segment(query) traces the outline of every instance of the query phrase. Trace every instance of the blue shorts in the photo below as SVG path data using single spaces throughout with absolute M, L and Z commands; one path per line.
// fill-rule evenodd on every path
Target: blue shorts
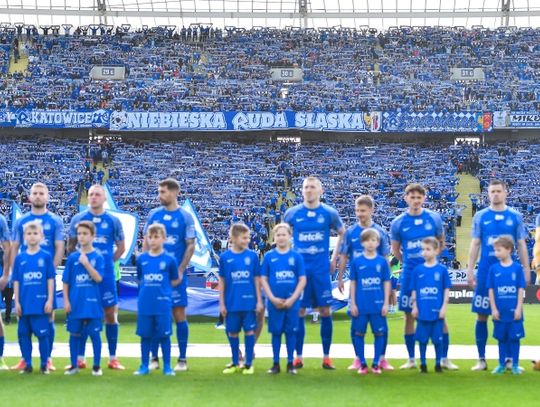
M 99 287 L 101 295 L 101 302 L 103 308 L 108 308 L 114 306 L 118 304 L 117 286 L 113 274 L 113 276 L 104 277 L 101 283 L 99 283 Z
M 493 337 L 499 341 L 503 342 L 508 341 L 518 341 L 525 336 L 523 320 L 517 321 L 504 322 L 500 321 L 493 321 L 494 327 L 493 333 Z
M 314 308 L 330 306 L 332 301 L 332 288 L 331 277 L 329 273 L 317 273 L 315 274 L 310 274 L 307 278 L 307 283 L 304 289 L 300 305 L 301 308 Z
M 400 292 L 398 300 L 399 310 L 408 313 L 412 313 L 412 298 L 411 300 L 412 289 L 411 285 L 412 273 L 408 273 L 402 272 L 400 280 L 401 287 L 400 288 Z
M 66 323 L 67 331 L 72 334 L 81 334 L 85 331 L 88 335 L 92 332 L 102 332 L 102 318 L 84 318 L 86 319 L 78 318 L 72 318 L 68 317 Z
M 181 307 L 187 307 L 188 303 L 187 290 L 187 275 L 185 272 L 182 281 L 177 287 L 172 287 L 172 308 Z
M 49 314 L 42 314 L 40 315 L 24 315 L 19 318 L 18 325 L 18 336 L 29 336 L 33 334 L 37 337 L 43 337 L 49 335 Z
M 440 319 L 433 321 L 422 321 L 418 320 L 417 323 L 415 335 L 415 340 L 421 343 L 428 343 L 430 339 L 433 344 L 436 345 L 441 343 L 443 338 L 444 319 Z
M 388 331 L 387 322 L 387 318 L 379 314 L 361 314 L 357 317 L 352 319 L 351 326 L 355 333 L 365 334 L 367 330 L 368 323 L 370 324 L 373 335 L 380 334 L 384 334 Z
M 396 290 L 398 285 L 399 279 L 398 277 L 393 276 L 392 275 L 390 279 L 391 283 L 391 288 L 392 290 Z
M 145 315 L 137 314 L 137 321 L 136 334 L 143 338 L 162 338 L 167 337 L 172 335 L 172 316 L 169 312 L 168 314 L 154 315 Z
M 292 333 L 298 331 L 299 317 L 299 306 L 294 306 L 287 310 L 280 310 L 276 308 L 269 302 L 267 307 L 268 311 L 268 332 L 272 334 Z
M 489 298 L 489 291 L 487 285 L 487 276 L 485 277 L 477 278 L 477 284 L 473 295 L 472 302 L 472 312 L 479 314 L 486 315 L 491 315 L 491 310 Z
M 256 311 L 239 311 L 235 312 L 228 312 L 225 319 L 226 331 L 228 333 L 239 333 L 242 329 L 246 332 L 255 330 L 257 326 L 256 315 Z

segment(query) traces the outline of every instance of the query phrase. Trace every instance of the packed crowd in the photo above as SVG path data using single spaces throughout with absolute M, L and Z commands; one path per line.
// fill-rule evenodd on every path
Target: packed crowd
M 30 62 L 27 74 L 2 75 L 0 95 L 8 107 L 60 109 L 109 109 L 176 111 L 262 111 L 266 110 L 327 111 L 496 111 L 501 110 L 540 111 L 540 29 L 471 29 L 432 27 L 390 29 L 386 31 L 366 30 L 235 29 L 217 30 L 207 28 L 136 30 L 95 25 L 77 29 L 68 35 L 55 34 L 51 29 L 31 30 L 24 46 Z M 127 79 L 119 81 L 89 80 L 89 72 L 93 65 L 121 65 L 126 67 Z M 277 66 L 302 68 L 304 81 L 288 86 L 288 95 L 282 92 L 284 82 L 272 80 L 269 69 Z M 474 82 L 457 82 L 450 79 L 451 67 L 464 68 L 483 68 L 486 80 Z

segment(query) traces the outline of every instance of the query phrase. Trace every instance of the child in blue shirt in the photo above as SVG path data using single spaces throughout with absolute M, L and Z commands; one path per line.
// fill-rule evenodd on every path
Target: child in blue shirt
M 76 225 L 77 241 L 79 246 L 78 250 L 72 253 L 67 259 L 63 275 L 63 287 L 64 307 L 67 318 L 66 324 L 70 337 L 69 341 L 71 365 L 65 373 L 67 375 L 73 375 L 78 373 L 77 360 L 78 354 L 81 347 L 81 337 L 83 333 L 91 338 L 94 356 L 92 372 L 93 376 L 102 376 L 102 371 L 100 367 L 101 351 L 101 337 L 103 310 L 99 285 L 104 272 L 104 257 L 95 250 L 92 244 L 96 231 L 94 223 L 90 221 L 81 221 Z
M 412 277 L 412 297 L 413 309 L 412 314 L 417 320 L 415 339 L 419 342 L 421 363 L 421 373 L 427 373 L 426 355 L 427 345 L 430 338 L 435 348 L 436 359 L 435 368 L 436 373 L 442 373 L 441 361 L 442 355 L 444 321 L 449 300 L 449 292 L 451 285 L 450 276 L 446 267 L 438 263 L 437 256 L 440 251 L 440 244 L 438 239 L 434 237 L 428 237 L 422 240 L 422 255 L 424 263 L 415 267 Z
M 287 373 L 296 374 L 297 372 L 293 365 L 296 337 L 299 321 L 300 296 L 306 284 L 304 264 L 302 256 L 291 248 L 292 231 L 289 225 L 285 223 L 280 223 L 273 228 L 273 237 L 276 247 L 265 255 L 261 268 L 261 283 L 268 300 L 268 331 L 272 334 L 273 365 L 267 372 L 271 374 L 280 373 L 279 357 L 282 335 L 285 333 L 287 353 Z
M 380 232 L 375 229 L 367 227 L 360 235 L 363 252 L 352 260 L 350 274 L 350 311 L 352 318 L 352 329 L 354 333 L 354 347 L 360 362 L 359 374 L 364 375 L 369 372 L 364 353 L 364 337 L 369 323 L 375 338 L 374 342 L 375 350 L 372 366 L 372 373 L 381 374 L 382 370 L 379 364 L 381 354 L 383 350 L 385 336 L 388 330 L 386 318 L 391 287 L 390 282 L 390 273 L 388 261 L 376 252 L 381 242 Z
M 149 226 L 147 231 L 146 240 L 149 251 L 141 254 L 137 260 L 137 276 L 140 282 L 140 289 L 138 298 L 137 335 L 141 337 L 141 367 L 133 374 L 138 375 L 149 375 L 149 358 L 153 339 L 158 340 L 163 352 L 163 374 L 169 376 L 175 376 L 175 372 L 171 367 L 171 341 L 170 337 L 172 333 L 172 289 L 180 284 L 178 266 L 175 258 L 165 252 L 164 245 L 167 238 L 165 227 L 157 223 Z
M 32 363 L 32 334 L 38 338 L 40 355 L 40 373 L 49 374 L 47 363 L 50 345 L 49 340 L 49 318 L 53 308 L 54 285 L 55 271 L 51 255 L 39 246 L 44 238 L 42 225 L 35 220 L 24 225 L 24 233 L 25 248 L 15 258 L 13 269 L 13 278 L 16 312 L 19 317 L 18 328 L 18 334 L 21 351 L 26 366 L 20 373 L 29 373 L 33 372 Z
M 514 240 L 508 236 L 500 236 L 493 243 L 495 255 L 499 261 L 489 268 L 487 284 L 494 327 L 493 337 L 498 340 L 499 348 L 499 366 L 493 370 L 492 374 L 501 374 L 505 372 L 505 359 L 512 358 L 512 374 L 522 374 L 519 365 L 520 339 L 525 337 L 523 322 L 523 296 L 526 284 L 522 266 L 517 262 L 513 261 L 512 256 L 514 248 Z
M 246 351 L 245 364 L 242 373 L 251 375 L 255 372 L 252 364 L 255 344 L 256 314 L 263 309 L 259 283 L 259 260 L 256 253 L 247 249 L 250 242 L 250 229 L 243 223 L 234 223 L 230 229 L 230 236 L 231 248 L 221 255 L 219 274 L 220 279 L 219 292 L 220 313 L 225 317 L 226 329 L 232 352 L 232 364 L 223 370 L 223 374 L 231 374 L 239 371 L 239 333 L 243 328 L 245 335 L 245 347 Z

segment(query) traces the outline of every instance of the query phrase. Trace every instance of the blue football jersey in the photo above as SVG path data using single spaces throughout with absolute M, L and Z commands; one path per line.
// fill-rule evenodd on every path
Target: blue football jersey
M 403 273 L 410 272 L 419 264 L 423 264 L 424 260 L 421 254 L 422 249 L 421 246 L 422 240 L 427 237 L 434 237 L 438 238 L 443 236 L 443 224 L 440 214 L 427 209 L 423 209 L 422 214 L 415 216 L 411 215 L 407 212 L 402 213 L 391 222 L 391 239 L 400 243 L 401 245 L 403 261 Z
M 84 266 L 79 263 L 80 251 L 75 251 L 68 256 L 65 267 L 62 280 L 64 283 L 69 285 L 69 300 L 72 308 L 69 317 L 76 319 L 90 319 L 103 317 L 103 311 L 101 303 L 101 295 L 98 283 L 93 280 Z M 104 275 L 104 257 L 96 250 L 86 254 L 89 261 L 97 272 L 102 276 Z
M 360 314 L 380 314 L 384 301 L 384 283 L 390 280 L 390 272 L 387 260 L 382 256 L 378 255 L 373 258 L 366 258 L 363 254 L 352 259 L 350 273 L 350 281 L 356 281 L 356 293 L 355 300 Z
M 514 313 L 517 305 L 519 288 L 525 289 L 526 284 L 522 267 L 518 262 L 514 262 L 509 266 L 503 266 L 499 262 L 494 264 L 489 268 L 488 275 L 488 288 L 493 289 L 496 306 L 500 314 L 500 320 L 504 322 L 510 322 L 514 320 Z
M 79 222 L 84 221 L 90 221 L 94 223 L 96 230 L 96 234 L 93 243 L 94 248 L 103 256 L 105 267 L 104 272 L 106 277 L 114 276 L 114 259 L 115 243 L 125 239 L 122 225 L 118 218 L 105 211 L 102 215 L 94 215 L 88 209 L 75 215 L 71 220 L 69 234 L 70 238 L 77 238 L 77 232 L 76 227 Z
M 330 261 L 329 256 L 330 240 L 331 230 L 338 231 L 343 227 L 342 221 L 335 209 L 327 205 L 321 203 L 320 206 L 314 209 L 308 209 L 302 204 L 297 205 L 287 210 L 284 216 L 284 221 L 292 227 L 293 231 L 293 246 L 295 250 L 303 256 L 306 270 L 306 274 L 316 273 L 323 274 L 329 273 Z
M 4 216 L 0 214 L 0 243 L 2 243 L 10 240 L 10 234 L 7 221 L 5 217 Z
M 154 209 L 150 212 L 144 228 L 144 234 L 146 235 L 148 228 L 151 224 L 156 223 L 163 225 L 166 229 L 167 237 L 164 247 L 167 252 L 174 256 L 178 264 L 182 262 L 186 248 L 186 240 L 194 239 L 196 235 L 193 216 L 184 209 L 180 207 L 172 211 L 168 211 L 165 207 L 159 207 Z
M 357 223 L 348 228 L 345 234 L 340 250 L 340 254 L 346 254 L 350 260 L 362 254 L 364 249 L 361 243 L 361 233 L 366 229 Z M 389 256 L 390 251 L 388 235 L 384 229 L 379 225 L 373 222 L 369 228 L 375 229 L 379 233 L 380 239 L 380 243 L 377 249 L 377 253 L 382 256 Z
M 137 276 L 140 282 L 140 286 L 138 298 L 138 313 L 142 315 L 167 315 L 171 313 L 172 303 L 172 287 L 171 282 L 179 278 L 178 268 L 176 260 L 169 254 L 165 252 L 157 256 L 153 256 L 147 252 L 140 255 L 137 260 Z
M 260 275 L 260 267 L 258 257 L 256 253 L 250 250 L 246 250 L 240 253 L 235 253 L 229 250 L 220 255 L 219 276 L 225 279 L 225 287 L 224 298 L 226 307 L 228 312 L 247 311 L 255 311 L 257 300 L 256 291 L 255 278 Z
M 17 255 L 14 262 L 12 276 L 12 280 L 19 282 L 19 300 L 22 310 L 23 315 L 40 315 L 44 314 L 44 307 L 48 297 L 48 280 L 55 280 L 55 271 L 52 258 L 48 251 L 41 249 L 36 253 L 30 254 L 25 251 Z
M 481 243 L 479 267 L 477 272 L 486 276 L 490 266 L 498 262 L 494 253 L 493 242 L 502 235 L 512 238 L 515 244 L 520 240 L 525 239 L 527 234 L 521 213 L 512 208 L 507 207 L 504 211 L 495 211 L 488 207 L 477 212 L 473 218 L 471 234 L 473 238 L 479 239 Z
M 24 242 L 24 225 L 29 222 L 36 221 L 40 223 L 43 229 L 44 239 L 41 244 L 42 248 L 50 253 L 54 259 L 55 253 L 55 241 L 64 241 L 64 227 L 62 219 L 49 211 L 42 215 L 36 215 L 31 212 L 28 212 L 16 220 L 13 229 L 13 236 L 12 240 L 18 242 L 20 246 L 20 252 L 26 251 L 27 248 Z
M 418 310 L 418 315 L 417 319 L 423 321 L 434 321 L 439 319 L 439 314 L 444 302 L 444 291 L 451 288 L 451 281 L 447 267 L 439 264 L 429 267 L 424 264 L 419 265 L 413 270 L 412 283 L 412 290 L 416 291 L 416 302 Z
M 265 254 L 260 271 L 261 276 L 267 277 L 270 288 L 274 296 L 285 299 L 291 296 L 294 292 L 298 283 L 298 278 L 305 275 L 304 262 L 302 256 L 292 249 L 285 253 L 281 253 L 274 249 Z

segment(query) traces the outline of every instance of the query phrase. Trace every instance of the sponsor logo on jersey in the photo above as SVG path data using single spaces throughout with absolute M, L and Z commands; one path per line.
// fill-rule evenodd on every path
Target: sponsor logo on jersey
M 295 278 L 295 275 L 293 271 L 287 270 L 283 270 L 281 271 L 276 271 L 275 275 L 277 280 L 290 280 Z
M 316 212 L 312 211 L 308 211 L 307 216 L 310 217 L 314 217 L 316 216 Z
M 79 284 L 83 284 L 92 281 L 92 279 L 90 275 L 85 273 L 86 274 L 80 274 L 76 275 L 76 283 Z
M 496 288 L 499 295 L 514 294 L 518 293 L 517 292 L 517 288 L 514 286 L 500 286 Z
M 96 244 L 107 244 L 108 242 L 108 240 L 106 236 L 96 236 L 94 239 L 93 243 Z
M 378 277 L 370 277 L 368 278 L 362 278 L 361 281 L 363 287 L 376 286 L 380 286 L 381 284 L 381 279 Z
M 421 249 L 422 241 L 422 240 L 418 239 L 420 240 L 412 240 L 407 242 L 407 250 L 410 250 Z
M 23 274 L 23 278 L 25 282 L 28 282 L 36 280 L 40 280 L 44 277 L 43 276 L 42 272 L 38 271 L 30 271 L 32 272 L 27 272 Z
M 298 237 L 299 242 L 319 242 L 324 240 L 324 234 L 321 232 L 301 232 Z
M 155 273 L 144 274 L 144 281 L 148 283 L 157 282 L 162 282 L 164 278 L 163 274 Z
M 415 219 L 414 221 L 414 225 L 417 226 L 418 226 L 423 224 L 423 219 Z
M 246 279 L 250 278 L 250 272 L 247 270 L 237 270 L 239 271 L 235 271 L 231 272 L 231 278 L 236 281 L 239 280 Z
M 165 242 L 166 245 L 175 245 L 177 242 L 177 237 L 172 235 L 168 235 Z
M 424 287 L 419 290 L 421 295 L 425 296 L 432 295 L 437 295 L 439 291 L 437 287 Z

